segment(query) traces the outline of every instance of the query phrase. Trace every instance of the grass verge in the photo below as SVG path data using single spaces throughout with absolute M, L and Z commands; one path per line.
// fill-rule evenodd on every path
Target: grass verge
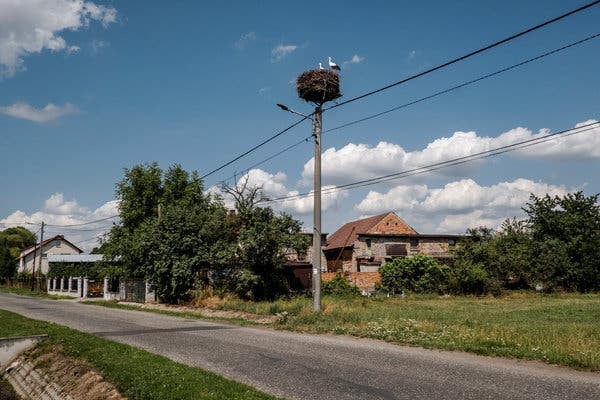
M 130 399 L 159 399 L 163 400 L 198 399 L 275 399 L 270 396 L 243 384 L 232 381 L 207 371 L 177 363 L 166 358 L 123 344 L 111 341 L 55 324 L 29 319 L 13 313 L 0 310 L 0 337 L 21 335 L 48 334 L 50 338 L 43 342 L 42 346 L 59 346 L 67 355 L 85 360 L 95 368 L 109 381 L 115 384 L 123 395 Z
M 417 296 L 405 298 L 369 298 L 355 297 L 347 298 L 323 297 L 323 312 L 319 314 L 312 313 L 311 298 L 297 298 L 267 302 L 250 302 L 234 299 L 208 299 L 202 306 L 222 310 L 240 311 L 262 315 L 278 315 L 277 321 L 270 325 L 275 328 L 301 332 L 343 334 L 379 339 L 399 344 L 431 348 L 466 351 L 482 355 L 534 359 L 584 370 L 600 371 L 600 294 L 568 294 L 546 295 L 516 293 L 502 298 Z M 110 307 L 125 308 L 115 302 Z M 197 315 L 184 315 L 193 318 L 203 318 Z M 169 315 L 177 315 L 177 311 L 171 311 Z
M 43 291 L 33 291 L 28 288 L 11 287 L 3 285 L 0 285 L 0 293 L 10 293 L 15 294 L 32 297 L 39 297 L 58 300 L 68 299 L 72 299 L 74 298 L 69 296 L 55 295 L 49 294 Z

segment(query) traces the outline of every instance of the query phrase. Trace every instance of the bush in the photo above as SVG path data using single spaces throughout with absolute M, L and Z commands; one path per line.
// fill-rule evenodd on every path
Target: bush
M 324 295 L 349 296 L 360 295 L 360 290 L 356 286 L 352 284 L 338 271 L 333 279 L 322 284 L 322 291 Z
M 384 291 L 394 294 L 409 291 L 419 293 L 435 292 L 440 293 L 444 292 L 446 282 L 449 271 L 448 267 L 444 265 L 440 265 L 434 258 L 422 255 L 405 258 L 397 258 L 385 263 L 379 270 L 381 277 L 381 287 Z
M 449 292 L 456 294 L 466 294 L 485 295 L 490 292 L 496 295 L 500 293 L 500 283 L 490 277 L 490 275 L 486 270 L 483 263 L 473 263 L 463 260 L 457 260 L 454 264 L 452 269 L 449 274 L 447 288 Z

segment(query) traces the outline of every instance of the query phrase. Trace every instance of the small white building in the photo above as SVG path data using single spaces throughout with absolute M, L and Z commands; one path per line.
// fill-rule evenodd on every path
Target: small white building
M 57 235 L 27 248 L 23 249 L 20 254 L 18 272 L 25 272 L 32 273 L 34 266 L 34 257 L 35 259 L 35 272 L 38 273 L 47 274 L 49 269 L 48 259 L 48 255 L 74 255 L 83 253 L 83 251 L 72 243 L 65 239 L 63 235 Z M 40 255 L 41 257 L 41 271 L 40 268 Z

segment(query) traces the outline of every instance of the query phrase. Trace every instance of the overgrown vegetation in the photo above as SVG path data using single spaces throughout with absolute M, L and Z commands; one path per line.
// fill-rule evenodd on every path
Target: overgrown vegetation
M 339 272 L 337 272 L 333 279 L 322 283 L 322 293 L 325 295 L 343 296 L 347 296 L 360 295 L 360 290 L 356 286 L 352 284 Z
M 34 234 L 24 227 L 14 227 L 0 231 L 0 283 L 2 283 L 16 275 L 18 263 L 17 260 L 21 250 L 35 244 L 36 242 L 36 238 Z
M 600 208 L 597 195 L 588 197 L 579 192 L 561 197 L 546 196 L 541 198 L 532 195 L 524 210 L 529 218 L 525 220 L 506 220 L 497 232 L 485 227 L 469 230 L 467 236 L 459 245 L 451 267 L 441 265 L 433 258 L 420 255 L 408 258 L 397 258 L 380 267 L 381 281 L 380 289 L 391 294 L 412 293 L 439 293 L 484 295 L 490 293 L 498 296 L 503 290 L 572 291 L 587 292 L 600 290 Z
M 228 212 L 220 196 L 205 195 L 203 183 L 196 172 L 189 173 L 176 164 L 163 173 L 156 163 L 136 166 L 126 171 L 124 179 L 117 184 L 116 194 L 120 201 L 121 222 L 113 227 L 100 250 L 109 262 L 117 259 L 128 275 L 144 277 L 154 283 L 160 300 L 171 303 L 186 299 L 194 291 L 214 290 L 233 293 L 247 299 L 271 299 L 290 292 L 284 269 L 285 254 L 289 249 L 307 247 L 305 240 L 300 234 L 300 223 L 287 214 L 278 215 L 270 208 L 259 207 L 258 201 L 262 200 L 260 188 L 247 187 L 247 180 L 233 188 L 225 188 L 235 203 L 235 212 Z
M 455 275 L 457 292 L 468 293 L 486 293 L 492 288 L 515 289 L 535 289 L 543 291 L 561 290 L 587 292 L 600 290 L 600 208 L 597 195 L 587 197 L 581 192 L 560 197 L 547 196 L 540 198 L 532 195 L 524 209 L 528 217 L 525 221 L 507 220 L 497 232 L 484 228 L 470 230 L 467 238 L 458 249 Z
M 130 399 L 153 400 L 216 399 L 275 399 L 247 386 L 221 377 L 213 373 L 174 362 L 164 357 L 152 354 L 127 345 L 107 340 L 96 336 L 53 324 L 30 319 L 5 311 L 0 310 L 0 337 L 21 335 L 48 334 L 50 338 L 41 345 L 46 346 L 59 346 L 67 355 L 85 360 L 101 372 L 105 379 L 115 384 L 123 395 Z

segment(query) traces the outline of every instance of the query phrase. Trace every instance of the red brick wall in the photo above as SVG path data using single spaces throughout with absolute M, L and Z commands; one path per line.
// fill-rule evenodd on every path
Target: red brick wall
M 352 272 L 344 274 L 350 282 L 359 288 L 362 292 L 372 292 L 375 288 L 376 283 L 381 283 L 381 278 L 379 272 Z M 332 272 L 322 273 L 322 281 L 325 282 L 332 280 L 336 274 Z

